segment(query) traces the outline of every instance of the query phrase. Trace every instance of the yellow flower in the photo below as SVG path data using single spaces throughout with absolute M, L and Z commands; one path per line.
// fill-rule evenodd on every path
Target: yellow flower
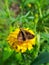
M 11 33 L 9 35 L 7 39 L 10 46 L 15 50 L 17 51 L 15 52 L 22 52 L 22 53 L 26 51 L 26 50 L 30 50 L 34 47 L 32 46 L 35 45 L 35 39 L 36 39 L 35 35 L 33 31 L 28 29 L 18 29 L 20 28 L 17 29 Z

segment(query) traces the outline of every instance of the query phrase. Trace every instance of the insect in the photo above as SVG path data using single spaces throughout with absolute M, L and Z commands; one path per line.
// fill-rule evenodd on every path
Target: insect
M 17 38 L 19 42 L 22 42 L 28 40 L 33 39 L 35 36 L 29 32 L 21 28 L 20 29 L 19 33 L 17 37 Z

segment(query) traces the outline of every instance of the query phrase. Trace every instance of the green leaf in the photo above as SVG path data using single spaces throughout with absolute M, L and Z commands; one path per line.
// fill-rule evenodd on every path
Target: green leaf
M 38 65 L 49 62 L 49 52 L 43 52 L 45 53 L 42 53 L 34 60 L 35 61 L 30 64 L 32 65 Z
M 22 56 L 20 52 L 16 54 L 16 59 L 20 61 L 22 60 Z
M 3 52 L 2 56 L 3 55 L 2 57 L 4 62 L 6 60 L 12 55 L 13 51 L 9 48 L 4 48 Z

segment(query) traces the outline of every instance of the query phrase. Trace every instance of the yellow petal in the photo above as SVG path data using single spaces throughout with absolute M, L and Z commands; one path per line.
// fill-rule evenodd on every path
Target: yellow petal
M 28 44 L 28 50 L 31 50 L 33 48 L 32 45 L 33 44 Z

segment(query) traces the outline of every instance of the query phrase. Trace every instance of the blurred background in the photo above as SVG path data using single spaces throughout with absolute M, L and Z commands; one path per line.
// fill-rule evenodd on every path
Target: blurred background
M 7 40 L 6 40 L 10 32 L 14 31 L 15 29 L 20 27 L 20 23 L 22 27 L 25 28 L 29 28 L 35 32 L 35 33 L 40 35 L 40 41 L 39 39 L 40 44 L 40 48 L 38 52 L 39 52 L 39 54 L 46 51 L 47 52 L 49 52 L 49 0 L 0 0 L 0 65 L 26 65 L 30 65 L 30 61 L 31 61 L 30 56 L 29 58 L 30 60 L 27 60 L 28 58 L 26 60 L 26 58 L 23 60 L 22 57 L 23 57 L 27 56 L 28 57 L 28 55 L 27 54 L 25 55 L 24 53 L 24 55 L 20 53 L 15 54 L 17 53 L 12 50 L 11 49 L 9 45 L 8 44 Z M 41 64 L 44 65 L 49 65 L 49 63 L 44 63 L 46 64 Z M 27 64 L 24 64 L 24 61 L 25 59 L 25 63 Z

